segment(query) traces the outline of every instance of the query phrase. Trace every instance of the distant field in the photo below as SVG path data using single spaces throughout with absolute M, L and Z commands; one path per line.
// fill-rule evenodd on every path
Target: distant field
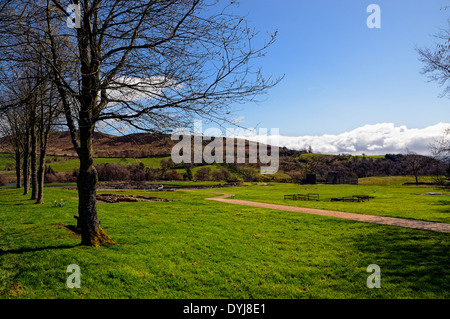
M 202 186 L 206 186 L 204 187 L 211 186 L 221 185 L 225 183 L 223 182 L 209 181 L 193 182 L 195 181 L 165 181 L 161 182 L 148 182 L 145 184 L 150 185 L 157 185 L 161 184 L 168 185 L 188 187 L 193 186 L 197 186 L 195 187 Z
M 432 187 L 401 186 L 345 185 L 311 185 L 275 184 L 269 183 L 267 187 L 260 184 L 257 186 L 233 188 L 220 190 L 226 193 L 236 194 L 235 199 L 241 199 L 254 201 L 312 208 L 340 211 L 373 215 L 394 217 L 423 220 L 450 223 L 450 194 L 439 196 L 425 195 L 431 192 L 436 192 Z M 284 195 L 291 194 L 307 194 L 312 193 L 319 194 L 321 201 L 317 202 L 309 201 L 302 201 L 284 200 Z M 374 199 L 363 202 L 329 202 L 331 198 L 350 196 L 354 195 L 366 195 L 373 196 Z M 217 193 L 217 190 L 211 190 L 211 192 Z
M 94 162 L 96 165 L 108 163 L 111 163 L 123 165 L 137 165 L 142 162 L 146 167 L 151 168 L 161 168 L 161 161 L 164 159 L 168 160 L 171 157 L 165 157 L 163 158 L 98 158 L 94 158 Z M 59 157 L 49 156 L 46 165 L 51 167 L 54 171 L 59 172 L 70 172 L 79 167 L 79 159 L 68 159 L 64 157 Z M 14 161 L 11 155 L 5 154 L 0 154 L 0 170 L 6 170 L 7 166 L 14 170 Z M 205 165 L 211 168 L 211 170 L 220 170 L 223 166 L 219 164 L 214 165 Z M 200 167 L 194 167 L 192 170 L 194 174 Z M 183 169 L 178 169 L 179 173 L 183 173 L 186 171 Z
M 363 155 L 359 155 L 355 156 L 351 156 L 359 159 L 365 158 L 374 159 L 381 159 L 387 157 L 384 155 L 369 155 L 361 156 Z
M 142 158 L 138 159 L 130 158 L 94 158 L 94 164 L 113 163 L 125 165 L 132 164 L 139 164 L 141 161 L 145 166 L 150 168 L 155 167 L 159 168 L 161 162 L 163 158 Z M 50 165 L 53 170 L 57 172 L 70 172 L 79 167 L 79 159 L 68 159 L 65 157 L 59 157 L 49 156 L 47 159 L 47 165 Z M 0 154 L 0 171 L 4 171 L 8 169 L 13 170 L 15 169 L 15 165 L 14 160 L 12 156 L 8 154 Z M 169 157 L 165 158 L 168 159 Z
M 15 164 L 14 159 L 11 154 L 0 154 L 0 171 L 3 171 L 8 169 L 13 169 L 15 168 Z
M 305 158 L 321 158 L 329 156 L 337 156 L 335 155 L 331 155 L 315 153 L 304 153 L 300 155 L 300 157 Z M 366 156 L 359 155 L 355 156 L 349 156 L 349 159 L 357 158 L 360 159 L 364 158 L 369 159 L 374 159 L 385 158 L 385 155 L 376 155 Z M 341 155 L 344 156 L 348 156 L 346 155 Z
M 361 185 L 388 186 L 399 186 L 408 183 L 415 183 L 415 176 L 390 176 L 388 177 L 375 177 L 359 178 L 357 182 Z M 435 183 L 435 177 L 431 176 L 420 176 L 418 180 L 420 184 L 421 183 Z
M 94 158 L 94 163 L 97 165 L 101 164 L 110 163 L 125 165 L 136 165 L 142 162 L 145 166 L 150 168 L 155 167 L 159 168 L 162 158 L 145 158 L 141 159 L 127 158 Z M 79 167 L 79 159 L 68 160 L 64 161 L 60 156 L 56 161 L 52 161 L 48 163 L 54 171 L 63 172 L 69 172 L 74 170 L 74 169 Z
M 163 158 L 95 158 L 94 162 L 96 165 L 108 163 L 113 163 L 123 165 L 137 165 L 142 163 L 149 168 L 160 168 L 162 159 L 170 160 L 170 156 Z M 414 183 L 416 179 L 412 176 L 391 176 L 387 177 L 368 177 L 359 179 L 359 184 L 367 186 L 399 186 L 408 183 Z M 56 172 L 70 172 L 79 167 L 79 160 L 60 156 L 48 156 L 46 165 L 51 167 Z M 15 177 L 15 164 L 12 155 L 6 154 L 0 154 L 0 173 L 12 179 Z M 225 166 L 221 164 L 215 164 L 213 165 L 197 166 L 192 169 L 193 176 L 201 167 L 209 167 L 211 171 L 223 169 Z M 279 170 L 275 175 L 278 180 L 289 180 L 291 176 Z M 419 176 L 419 182 L 426 183 L 430 183 L 434 182 L 434 177 L 430 176 Z M 307 153 L 300 156 L 305 157 L 327 156 L 321 154 Z M 236 175 L 238 179 L 242 179 L 242 174 L 227 168 L 229 170 Z M 178 173 L 183 174 L 187 171 L 184 169 L 175 169 Z M 367 156 L 367 158 L 379 158 L 385 156 Z

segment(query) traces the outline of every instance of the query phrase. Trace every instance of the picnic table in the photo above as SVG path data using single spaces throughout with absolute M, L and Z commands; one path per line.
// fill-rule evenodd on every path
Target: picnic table
M 373 196 L 363 195 L 352 195 L 354 196 L 349 196 L 338 198 L 331 198 L 330 201 L 333 202 L 339 202 L 337 201 L 344 202 L 363 202 L 374 198 Z
M 308 194 L 292 194 L 284 195 L 284 199 L 296 200 L 313 201 L 319 201 L 319 194 L 314 194 L 310 193 Z

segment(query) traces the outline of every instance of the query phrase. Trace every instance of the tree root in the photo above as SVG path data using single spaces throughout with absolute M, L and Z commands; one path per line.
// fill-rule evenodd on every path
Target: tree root
M 92 246 L 98 248 L 102 245 L 119 245 L 107 235 L 102 228 L 98 228 L 94 231 L 90 231 L 89 234 L 89 238 L 84 239 L 83 237 L 81 245 Z

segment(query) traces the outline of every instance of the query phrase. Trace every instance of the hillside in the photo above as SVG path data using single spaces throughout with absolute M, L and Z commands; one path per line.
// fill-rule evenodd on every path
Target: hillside
M 261 165 L 248 163 L 251 142 L 245 141 L 245 150 L 246 164 L 225 163 L 211 166 L 204 163 L 193 167 L 195 173 L 200 166 L 210 166 L 212 171 L 224 168 L 249 181 L 259 181 L 304 182 L 309 174 L 315 175 L 314 179 L 319 182 L 327 182 L 330 172 L 334 172 L 344 182 L 354 181 L 355 179 L 376 176 L 403 176 L 416 174 L 421 175 L 447 175 L 448 164 L 422 156 L 414 160 L 420 162 L 420 171 L 413 172 L 411 168 L 418 165 L 411 162 L 411 157 L 405 155 L 363 156 L 317 154 L 283 148 L 279 148 L 279 158 L 280 164 L 278 173 L 273 176 L 260 176 L 257 170 Z M 122 136 L 117 136 L 100 133 L 94 133 L 94 155 L 97 164 L 115 163 L 123 166 L 140 164 L 145 167 L 153 169 L 162 168 L 161 161 L 170 159 L 172 148 L 179 141 L 172 141 L 170 135 L 159 134 L 139 133 Z M 48 159 L 47 163 L 56 171 L 71 172 L 77 165 L 76 153 L 74 149 L 68 132 L 53 132 L 49 138 Z M 0 143 L 0 153 L 12 153 L 12 148 L 7 138 L 1 138 Z M 3 158 L 4 164 L 0 166 L 0 171 L 12 171 L 14 167 L 12 159 Z M 171 165 L 169 169 L 175 169 L 180 174 L 186 174 L 186 165 Z M 210 142 L 205 141 L 203 147 Z
M 123 136 L 117 136 L 96 132 L 94 135 L 94 157 L 148 157 L 167 156 L 170 152 L 172 146 L 172 142 L 170 136 L 159 134 L 134 134 Z M 76 153 L 71 140 L 69 132 L 52 132 L 49 137 L 48 155 L 53 156 L 60 156 L 75 157 Z M 3 153 L 12 153 L 12 148 L 7 138 L 0 138 L 0 151 Z
M 160 134 L 134 134 L 123 136 L 117 136 L 96 132 L 94 135 L 94 157 L 116 158 L 127 157 L 137 158 L 148 157 L 161 157 L 170 155 L 170 151 L 173 144 L 169 136 Z M 49 145 L 48 154 L 52 156 L 77 156 L 68 132 L 53 132 L 49 138 Z
M 94 157 L 117 158 L 123 158 L 166 157 L 171 155 L 171 151 L 173 147 L 179 141 L 171 141 L 171 135 L 155 133 L 138 133 L 120 136 L 110 135 L 98 132 L 94 134 Z M 77 156 L 72 144 L 69 132 L 52 132 L 49 137 L 48 156 L 63 156 L 72 157 Z M 0 139 L 0 153 L 12 153 L 12 148 L 7 138 L 4 137 Z M 280 156 L 285 156 L 298 155 L 306 152 L 303 151 L 296 151 L 283 148 L 280 151 Z M 248 153 L 248 141 L 246 141 L 246 156 Z M 208 142 L 204 142 L 205 146 Z

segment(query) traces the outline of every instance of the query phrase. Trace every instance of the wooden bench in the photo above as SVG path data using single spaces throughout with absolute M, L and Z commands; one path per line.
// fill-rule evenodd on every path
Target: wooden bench
M 373 199 L 375 198 L 373 196 L 363 195 L 354 195 L 353 197 L 358 199 L 362 201 Z
M 330 201 L 333 202 L 363 202 L 366 200 L 373 199 L 374 197 L 366 195 L 354 195 L 352 196 L 348 196 L 340 198 L 331 198 Z
M 319 201 L 320 199 L 320 198 L 319 194 L 314 194 L 310 193 L 309 195 L 308 193 L 308 200 L 311 201 Z
M 284 195 L 284 199 L 296 200 L 313 201 L 319 201 L 319 194 L 313 194 L 309 193 L 311 194 L 294 194 Z

